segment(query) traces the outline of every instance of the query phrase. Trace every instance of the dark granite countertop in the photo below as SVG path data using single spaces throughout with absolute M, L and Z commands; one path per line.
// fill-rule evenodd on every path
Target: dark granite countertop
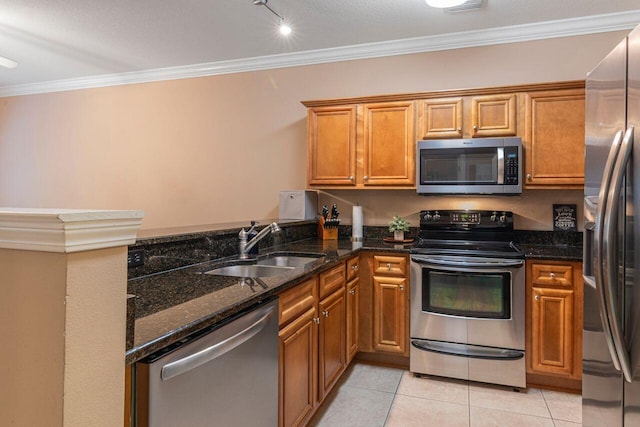
M 582 261 L 583 253 L 581 246 L 559 245 L 528 244 L 526 243 L 517 243 L 517 245 L 524 253 L 526 259 L 566 260 L 567 261 Z
M 276 252 L 295 254 L 311 253 L 325 255 L 304 266 L 278 275 L 255 280 L 205 274 L 204 272 L 226 265 L 238 262 L 237 257 L 223 258 L 132 279 L 128 281 L 129 292 L 136 295 L 133 347 L 126 352 L 126 363 L 131 364 L 192 334 L 215 324 L 317 274 L 334 266 L 361 250 L 407 252 L 411 246 L 387 244 L 381 240 L 373 239 L 360 243 L 353 243 L 348 240 L 326 241 L 313 239 L 279 245 L 261 251 L 261 256 Z
M 236 256 L 224 257 L 197 263 L 196 256 L 189 265 L 130 279 L 128 283 L 129 293 L 135 294 L 135 315 L 128 318 L 128 327 L 133 330 L 133 341 L 126 353 L 126 363 L 130 364 L 183 339 L 194 333 L 213 325 L 315 275 L 336 265 L 361 250 L 401 252 L 406 254 L 413 245 L 393 245 L 376 238 L 368 238 L 362 243 L 353 243 L 345 238 L 335 241 L 324 241 L 313 238 L 295 242 L 276 244 L 272 247 L 261 249 L 261 256 L 276 252 L 285 252 L 290 254 L 311 253 L 325 255 L 302 267 L 278 275 L 254 280 L 204 274 L 204 272 L 226 265 L 238 262 Z M 517 235 L 516 245 L 524 251 L 526 259 L 540 259 L 576 261 L 582 261 L 582 248 L 579 234 L 559 242 L 557 236 L 549 232 L 523 232 Z

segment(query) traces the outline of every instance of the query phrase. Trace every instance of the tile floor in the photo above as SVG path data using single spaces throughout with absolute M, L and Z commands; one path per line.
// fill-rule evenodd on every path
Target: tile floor
M 581 427 L 581 399 L 580 395 L 530 388 L 525 391 L 514 392 L 511 388 L 450 379 L 431 378 L 416 378 L 406 370 L 355 363 L 348 370 L 309 424 L 315 427 L 351 427 L 360 426 L 409 427 L 413 426 L 466 427 L 510 426 L 525 427 Z

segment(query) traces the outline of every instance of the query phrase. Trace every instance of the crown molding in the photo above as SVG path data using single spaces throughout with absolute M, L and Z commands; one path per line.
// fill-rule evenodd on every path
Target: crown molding
M 0 208 L 0 249 L 13 249 L 45 252 L 68 253 L 129 245 L 135 243 L 137 232 L 141 225 L 144 211 L 90 210 Z
M 149 82 L 237 73 L 317 64 L 446 50 L 574 36 L 632 29 L 640 23 L 640 10 L 631 11 L 495 28 L 397 40 L 332 48 L 232 60 L 131 72 L 0 87 L 0 97 L 16 96 Z

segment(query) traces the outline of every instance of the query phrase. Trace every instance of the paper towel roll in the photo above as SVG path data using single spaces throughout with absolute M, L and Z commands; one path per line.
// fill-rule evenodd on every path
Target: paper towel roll
M 362 206 L 357 205 L 353 206 L 352 221 L 352 240 L 357 241 L 363 239 L 363 213 Z

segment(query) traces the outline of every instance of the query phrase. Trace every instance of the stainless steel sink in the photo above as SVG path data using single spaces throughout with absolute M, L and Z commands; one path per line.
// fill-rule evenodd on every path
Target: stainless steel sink
M 311 262 L 315 261 L 323 255 L 314 256 L 282 255 L 279 254 L 269 255 L 268 257 L 257 262 L 258 265 L 267 266 L 290 267 L 294 268 L 301 267 Z
M 235 265 L 219 268 L 205 272 L 205 274 L 218 275 L 222 276 L 245 277 L 252 278 L 274 276 L 294 269 L 296 267 L 290 266 L 260 265 L 254 264 L 246 265 L 243 264 L 239 265 Z

